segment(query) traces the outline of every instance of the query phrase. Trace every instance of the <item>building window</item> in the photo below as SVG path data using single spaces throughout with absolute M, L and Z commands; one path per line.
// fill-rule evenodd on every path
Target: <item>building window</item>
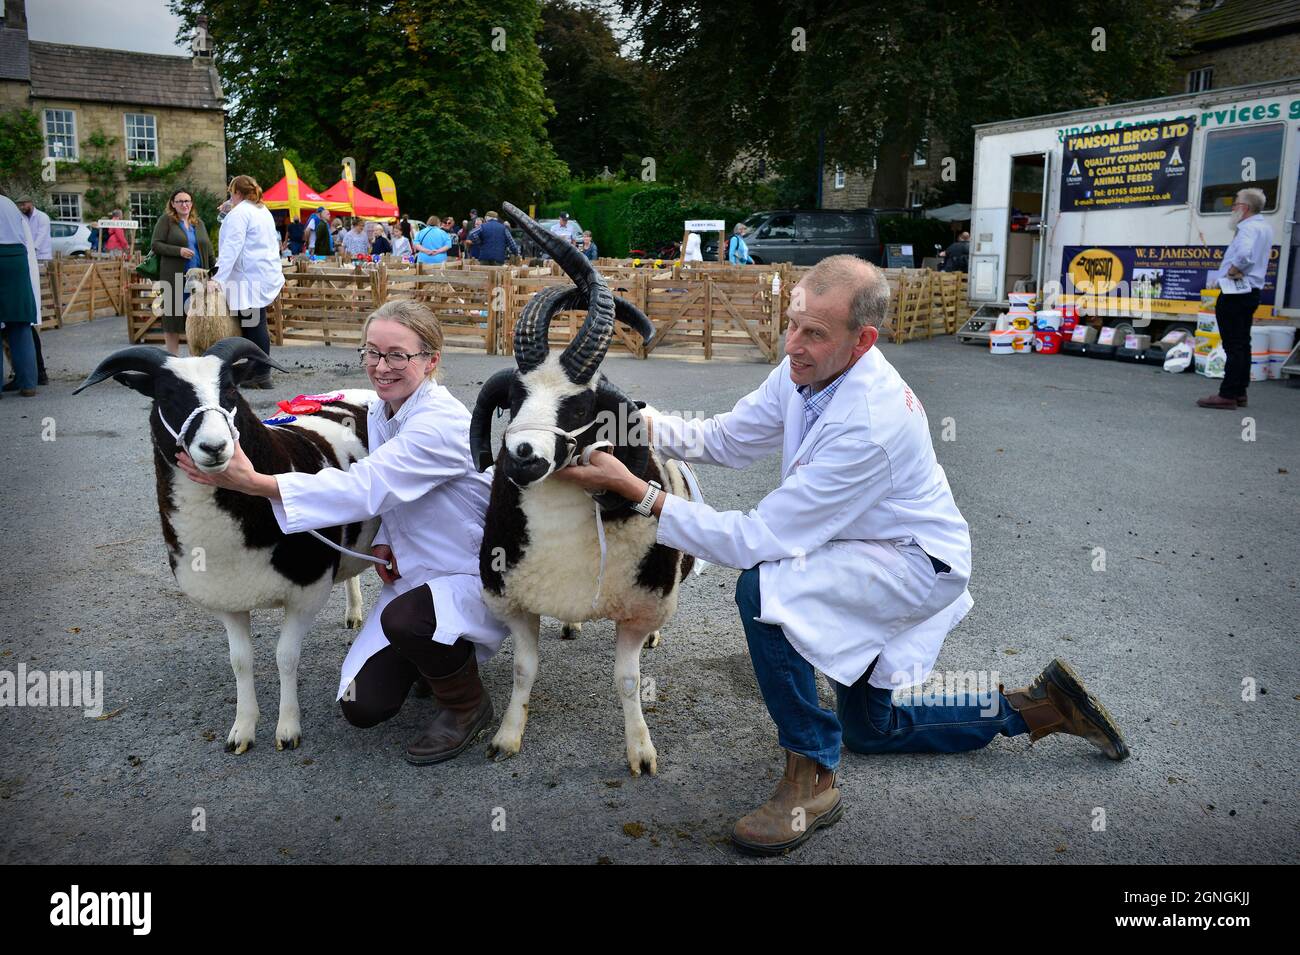
M 913 181 L 909 183 L 908 190 L 907 205 L 910 207 L 922 206 L 922 184 L 918 181 Z
M 78 155 L 75 115 L 74 111 L 62 109 L 45 109 L 44 119 L 46 150 L 46 157 L 58 160 L 77 161 Z
M 52 193 L 50 197 L 54 214 L 53 218 L 60 221 L 81 222 L 81 195 L 76 193 Z
M 149 192 L 131 192 L 129 197 L 130 217 L 139 222 L 139 230 L 141 234 L 151 234 L 163 203 L 162 194 Z
M 127 113 L 124 120 L 125 124 L 126 156 L 128 163 L 156 165 L 158 161 L 156 120 L 154 115 Z
M 919 142 L 914 152 L 913 159 L 913 166 L 922 167 L 928 165 L 928 160 L 929 142 L 928 138 L 922 138 Z
M 844 189 L 846 180 L 845 173 L 842 167 L 837 165 L 834 171 L 834 189 Z
M 1229 213 L 1236 195 L 1241 189 L 1255 187 L 1262 189 L 1267 197 L 1265 212 L 1277 208 L 1282 151 L 1285 132 L 1284 123 L 1275 123 L 1259 126 L 1213 130 L 1206 133 L 1199 210 L 1201 214 Z M 1247 170 L 1253 170 L 1253 179 L 1242 179 Z
M 1187 75 L 1187 93 L 1196 93 L 1212 89 L 1213 69 L 1212 65 L 1195 70 L 1189 71 Z

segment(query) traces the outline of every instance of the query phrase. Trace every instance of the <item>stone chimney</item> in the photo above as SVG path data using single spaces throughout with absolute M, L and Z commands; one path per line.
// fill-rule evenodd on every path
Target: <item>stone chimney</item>
M 211 41 L 208 32 L 208 19 L 206 15 L 200 15 L 197 19 L 195 29 L 191 39 L 192 60 L 194 67 L 208 67 L 212 65 Z
M 5 28 L 26 31 L 27 27 L 27 20 L 25 6 L 25 0 L 0 0 L 0 20 Z

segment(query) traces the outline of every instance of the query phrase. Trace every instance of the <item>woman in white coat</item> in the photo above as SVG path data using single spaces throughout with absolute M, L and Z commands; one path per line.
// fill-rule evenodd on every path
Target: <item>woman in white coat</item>
M 328 469 L 315 473 L 259 474 L 239 447 L 225 472 L 201 475 L 183 453 L 177 461 L 195 481 L 269 498 L 282 531 L 292 533 L 381 516 L 373 554 L 394 564 L 378 571 L 384 584 L 378 601 L 343 664 L 338 693 L 344 715 L 354 726 L 371 727 L 396 715 L 416 680 L 424 679 L 439 708 L 425 731 L 406 750 L 407 761 L 421 765 L 447 760 L 461 753 L 493 719 L 493 707 L 479 677 L 478 664 L 497 652 L 507 632 L 482 601 L 478 562 L 492 474 L 479 474 L 469 453 L 469 411 L 434 379 L 444 338 L 432 312 L 418 303 L 395 300 L 375 311 L 365 323 L 362 362 L 381 400 L 372 405 L 368 421 L 369 455 L 346 470 Z
M 230 311 L 240 323 L 241 333 L 269 355 L 270 341 L 267 320 L 267 309 L 276 299 L 285 283 L 280 256 L 280 238 L 272 215 L 261 200 L 262 189 L 251 176 L 235 176 L 229 186 L 229 210 L 222 221 L 218 235 L 218 253 L 214 279 L 221 285 Z M 272 388 L 269 366 L 265 366 L 262 375 L 245 381 L 245 387 L 268 389 Z

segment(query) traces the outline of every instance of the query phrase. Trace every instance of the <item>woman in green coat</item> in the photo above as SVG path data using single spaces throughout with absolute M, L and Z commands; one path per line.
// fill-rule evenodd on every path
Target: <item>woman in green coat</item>
M 178 188 L 169 198 L 165 214 L 159 218 L 153 233 L 151 249 L 159 258 L 159 281 L 163 283 L 162 320 L 166 349 L 173 355 L 179 356 L 179 342 L 185 328 L 185 304 L 191 292 L 185 286 L 185 273 L 192 268 L 214 269 L 216 260 L 205 226 L 195 211 L 191 192 Z

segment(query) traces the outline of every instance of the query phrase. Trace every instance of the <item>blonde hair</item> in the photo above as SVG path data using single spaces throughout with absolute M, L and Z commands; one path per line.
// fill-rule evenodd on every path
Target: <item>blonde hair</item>
M 262 205 L 262 189 L 253 177 L 246 175 L 238 175 L 231 180 L 227 191 L 241 196 L 257 205 Z
M 410 300 L 394 300 L 386 303 L 369 315 L 364 323 L 362 338 L 366 338 L 370 324 L 376 320 L 391 321 L 404 326 L 413 331 L 420 340 L 422 347 L 438 356 L 443 348 L 444 338 L 440 323 L 432 311 L 424 304 Z

